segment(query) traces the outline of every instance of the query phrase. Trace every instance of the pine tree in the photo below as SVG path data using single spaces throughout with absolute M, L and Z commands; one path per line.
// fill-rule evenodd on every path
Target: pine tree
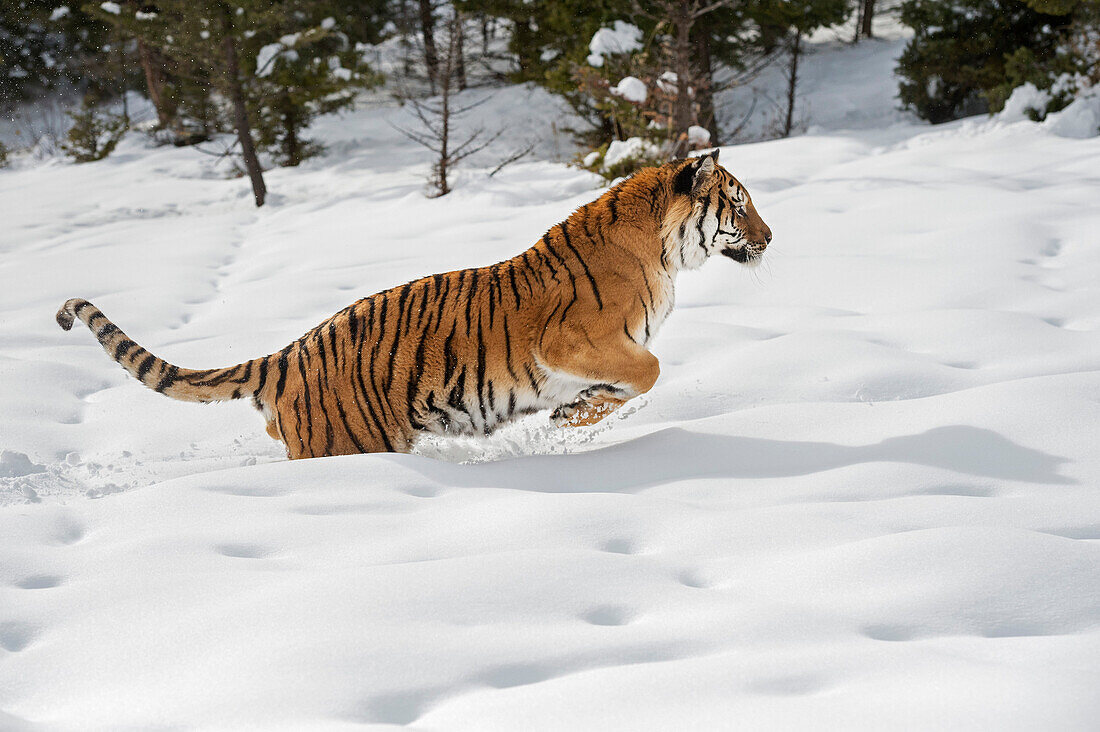
M 257 142 L 272 149 L 278 162 L 295 165 L 318 148 L 302 138 L 302 131 L 316 115 L 350 105 L 353 89 L 374 80 L 359 60 L 351 40 L 337 29 L 335 19 L 321 14 L 332 7 L 347 9 L 346 3 L 305 0 L 163 0 L 145 10 L 127 5 L 120 13 L 98 10 L 100 17 L 153 48 L 170 61 L 172 75 L 188 82 L 179 89 L 191 93 L 190 103 L 208 117 L 210 98 L 206 84 L 227 101 L 229 124 L 236 135 L 245 170 L 251 180 L 256 206 L 262 206 L 267 193 L 257 150 Z
M 80 92 L 91 91 L 98 96 L 107 96 L 116 86 L 113 73 L 103 75 L 102 70 L 110 53 L 109 26 L 75 7 L 61 5 L 54 0 L 7 0 L 0 14 L 0 108 L 38 96 L 52 89 L 73 86 Z
M 327 8 L 315 6 L 312 13 L 303 10 L 294 15 L 296 23 L 281 27 L 272 27 L 268 33 L 254 35 L 249 50 L 269 34 L 280 33 L 279 40 L 262 46 L 251 55 L 255 66 L 250 69 L 249 108 L 255 120 L 260 147 L 271 152 L 280 165 L 295 166 L 322 149 L 319 144 L 303 138 L 303 132 L 316 116 L 338 111 L 352 106 L 357 89 L 377 84 L 380 79 L 363 61 L 346 35 L 339 30 L 333 16 L 312 17 Z
M 1007 76 L 1006 60 L 1025 48 L 1039 61 L 1051 60 L 1068 18 L 1037 12 L 1019 0 L 906 0 L 901 7 L 901 21 L 914 29 L 914 35 L 899 58 L 897 73 L 902 77 L 899 94 L 902 103 L 933 123 L 944 122 L 964 115 L 999 109 L 1004 96 L 994 91 L 1005 83 Z

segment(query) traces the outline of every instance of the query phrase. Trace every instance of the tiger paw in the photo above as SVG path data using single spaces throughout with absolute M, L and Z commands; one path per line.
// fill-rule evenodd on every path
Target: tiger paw
M 554 425 L 560 428 L 586 426 L 594 424 L 600 421 L 620 407 L 626 401 L 615 397 L 602 395 L 588 400 L 581 400 L 565 405 L 559 406 L 551 415 L 551 420 Z

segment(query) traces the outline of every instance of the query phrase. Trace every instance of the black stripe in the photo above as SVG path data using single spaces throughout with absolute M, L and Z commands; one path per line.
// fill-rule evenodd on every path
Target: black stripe
M 178 380 L 178 367 L 172 365 L 168 365 L 154 390 L 158 392 L 162 393 L 174 383 Z
M 477 338 L 477 396 L 479 409 L 481 413 L 483 422 L 483 426 L 487 425 L 486 407 L 484 403 L 483 394 L 486 378 L 486 348 L 483 336 L 482 327 L 482 319 L 479 311 L 478 317 Z
M 288 345 L 278 353 L 278 357 L 277 366 L 279 371 L 279 375 L 276 387 L 276 394 L 275 399 L 276 403 L 281 399 L 285 386 L 288 367 L 288 361 L 287 357 L 289 352 L 292 347 Z
M 552 310 L 543 326 L 539 332 L 539 346 L 541 346 L 550 322 L 561 306 L 560 298 L 553 310 Z
M 250 380 L 253 366 L 253 361 L 249 361 L 244 363 L 244 374 L 238 379 L 234 379 L 232 383 L 241 384 L 248 382 Z
M 298 368 L 302 381 L 302 395 L 304 398 L 306 437 L 312 450 L 313 439 L 312 426 L 312 402 L 310 392 L 310 387 L 306 373 L 305 364 L 306 347 L 304 343 L 297 349 L 297 358 Z
M 509 263 L 508 271 L 510 279 L 510 283 L 517 309 L 520 307 L 520 297 L 515 275 L 515 266 L 514 261 L 510 261 Z
M 142 362 L 139 366 L 137 371 L 136 378 L 144 383 L 145 376 L 146 376 L 154 364 L 158 359 L 156 356 L 150 353 Z
M 469 417 L 471 416 L 468 411 L 464 402 L 466 369 L 463 367 L 455 384 L 449 393 L 447 403 L 449 407 L 456 411 L 461 412 Z
M 415 407 L 416 392 L 419 380 L 419 376 L 423 370 L 427 333 L 427 327 L 421 330 L 421 336 L 415 354 L 416 361 L 414 367 L 410 369 L 406 387 L 406 401 L 410 423 L 415 429 L 422 430 L 424 426 L 417 418 Z
M 403 336 L 407 337 L 414 322 L 414 316 L 416 319 L 415 324 L 420 325 L 420 316 L 422 312 L 422 308 L 418 310 L 416 307 L 417 296 L 423 292 L 426 296 L 425 288 L 422 286 L 413 290 L 408 301 L 408 313 L 405 319 L 405 325 L 403 331 Z
M 489 292 L 488 301 L 489 323 L 489 328 L 493 327 L 494 316 L 495 312 L 495 297 L 497 280 L 496 271 L 491 269 L 489 279 Z
M 466 321 L 466 335 L 471 336 L 472 320 L 471 309 L 474 301 L 478 294 L 476 288 L 479 272 L 477 269 L 470 270 L 471 274 L 470 291 L 466 299 L 466 309 L 465 313 Z
M 443 320 L 443 314 L 451 284 L 451 277 L 446 277 L 443 281 L 443 289 L 441 293 L 437 294 L 436 329 L 438 330 Z
M 513 369 L 512 360 L 510 331 L 507 319 L 507 315 L 503 315 L 502 327 L 503 327 L 505 342 L 505 356 L 506 370 L 516 383 L 520 380 Z
M 258 385 L 253 392 L 253 396 L 257 396 L 263 389 L 266 383 L 270 357 L 266 357 L 260 361 Z
M 336 330 L 335 319 L 330 319 L 327 329 L 329 340 L 329 349 L 332 354 L 333 367 L 335 371 L 339 371 L 339 358 L 340 352 L 337 347 L 336 338 Z
M 524 367 L 526 375 L 533 390 L 537 396 L 541 394 L 541 392 L 535 376 L 531 370 L 529 365 L 525 363 Z
M 295 417 L 296 426 L 295 427 L 295 434 L 301 446 L 302 451 L 305 452 L 307 448 L 301 434 L 301 411 L 299 406 L 300 400 L 300 395 L 296 393 L 293 403 L 293 409 Z
M 450 332 L 444 342 L 444 371 L 442 383 L 444 387 L 449 383 L 458 366 L 458 360 L 453 350 L 452 345 L 456 327 L 456 323 L 452 321 L 452 327 Z
M 114 360 L 118 361 L 130 350 L 137 345 L 134 341 L 127 339 L 122 339 L 116 346 L 114 354 Z
M 540 271 L 536 265 L 532 265 L 527 259 L 528 253 L 538 258 L 540 264 L 549 267 L 549 263 L 545 259 L 542 254 L 533 247 L 524 252 L 522 256 L 528 269 L 520 272 L 529 286 L 533 293 L 533 288 L 527 280 L 527 272 L 530 272 L 537 280 L 541 286 L 545 286 L 545 282 Z
M 708 251 L 706 247 L 703 228 L 710 206 L 710 199 L 709 197 L 703 201 L 703 208 L 696 226 L 699 237 L 698 245 L 702 248 L 704 252 Z
M 565 245 L 571 250 L 581 265 L 589 282 L 598 305 L 598 309 L 603 310 L 602 299 L 594 277 L 591 273 L 589 268 L 577 249 L 572 245 L 567 230 L 566 224 L 562 223 L 561 230 Z
M 644 285 L 649 296 L 649 300 L 651 305 L 655 304 L 655 298 L 649 282 L 647 273 L 644 265 L 640 265 L 640 269 L 643 279 Z M 645 305 L 643 302 L 643 308 Z

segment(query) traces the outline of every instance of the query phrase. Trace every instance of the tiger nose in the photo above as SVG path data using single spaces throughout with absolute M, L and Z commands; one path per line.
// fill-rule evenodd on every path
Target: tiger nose
M 765 228 L 764 237 L 765 245 L 770 244 L 772 237 L 772 233 L 770 228 Z

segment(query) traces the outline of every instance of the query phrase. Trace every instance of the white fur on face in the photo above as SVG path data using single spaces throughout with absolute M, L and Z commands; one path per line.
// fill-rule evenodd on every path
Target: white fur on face
M 665 244 L 669 262 L 678 269 L 697 269 L 713 254 L 726 250 L 739 251 L 743 248 L 745 233 L 738 223 L 743 217 L 747 197 L 743 189 L 731 182 L 727 184 L 714 196 L 707 196 L 695 203 L 691 214 L 677 229 L 673 230 Z M 745 264 L 756 264 L 751 258 Z

